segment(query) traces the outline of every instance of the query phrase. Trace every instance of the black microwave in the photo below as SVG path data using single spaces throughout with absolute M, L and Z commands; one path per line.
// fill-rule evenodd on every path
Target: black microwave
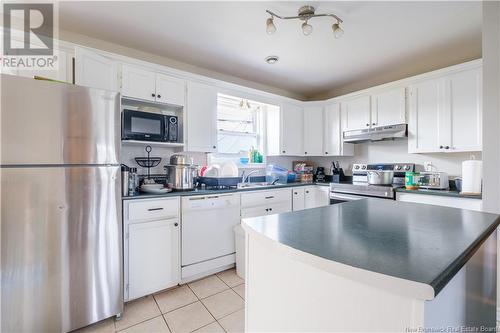
M 174 116 L 160 114 L 140 111 L 128 110 L 124 109 L 122 115 L 122 140 L 135 140 L 146 141 L 169 142 L 178 142 L 179 138 L 178 117 Z

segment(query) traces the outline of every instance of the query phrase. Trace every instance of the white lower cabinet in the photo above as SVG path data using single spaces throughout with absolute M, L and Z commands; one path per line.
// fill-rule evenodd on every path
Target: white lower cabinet
M 305 209 L 321 207 L 328 206 L 330 202 L 329 195 L 329 186 L 324 186 L 316 185 L 318 186 L 307 187 L 305 190 L 305 197 L 304 195 L 305 202 L 304 207 Z
M 241 218 L 248 218 L 288 212 L 292 211 L 292 193 L 289 187 L 284 189 L 257 191 L 249 193 L 241 193 Z
M 305 209 L 327 206 L 330 204 L 329 193 L 329 186 L 314 185 L 310 186 L 296 187 L 292 188 L 293 211 L 297 211 Z
M 171 198 L 126 200 L 123 205 L 124 213 L 124 298 L 126 302 L 176 285 L 181 281 L 180 248 L 180 204 L 179 197 Z
M 128 233 L 129 265 L 128 298 L 133 299 L 159 291 L 176 285 L 180 280 L 180 253 L 179 248 L 180 228 L 178 219 L 172 219 L 170 220 L 156 221 L 130 224 L 128 228 Z
M 482 200 L 478 199 L 470 198 L 450 197 L 434 195 L 418 194 L 414 193 L 396 192 L 396 200 L 398 201 L 409 202 L 441 206 L 457 208 L 473 210 L 478 211 L 482 211 Z

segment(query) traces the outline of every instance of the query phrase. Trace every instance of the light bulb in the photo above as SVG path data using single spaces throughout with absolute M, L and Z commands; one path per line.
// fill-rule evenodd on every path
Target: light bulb
M 313 27 L 306 22 L 308 21 L 305 21 L 302 25 L 302 30 L 305 36 L 310 35 L 313 31 Z
M 332 29 L 334 34 L 334 37 L 337 39 L 342 37 L 344 33 L 343 29 L 340 27 L 339 23 L 336 23 L 332 25 Z
M 266 33 L 270 35 L 275 33 L 276 31 L 276 27 L 273 22 L 273 18 L 271 17 L 272 18 L 268 18 L 266 22 Z

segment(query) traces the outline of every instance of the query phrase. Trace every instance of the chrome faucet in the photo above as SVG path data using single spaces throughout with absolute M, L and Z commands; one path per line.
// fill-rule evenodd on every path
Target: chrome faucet
M 250 171 L 246 176 L 245 174 L 245 170 L 243 170 L 242 175 L 242 183 L 246 183 L 244 182 L 250 183 L 250 175 L 251 175 L 260 171 L 261 170 L 256 170 Z

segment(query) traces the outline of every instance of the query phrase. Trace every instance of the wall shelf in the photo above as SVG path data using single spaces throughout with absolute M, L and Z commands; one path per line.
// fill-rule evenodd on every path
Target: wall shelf
M 139 146 L 149 145 L 155 147 L 176 148 L 180 148 L 184 147 L 184 143 L 164 142 L 147 141 L 131 140 L 122 140 L 121 142 L 123 146 L 136 146 L 141 145 Z

